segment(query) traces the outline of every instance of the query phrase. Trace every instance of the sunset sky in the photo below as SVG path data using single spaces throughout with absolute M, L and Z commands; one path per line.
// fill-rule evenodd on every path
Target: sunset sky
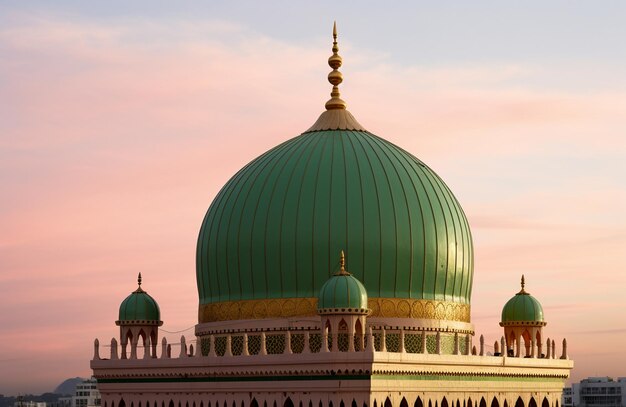
M 320 115 L 331 88 L 327 81 L 333 19 L 338 22 L 344 79 L 341 89 L 349 109 L 368 130 L 408 150 L 433 168 L 449 184 L 468 216 L 475 243 L 475 271 L 471 320 L 491 344 L 503 334 L 498 324 L 502 306 L 519 288 L 520 275 L 525 273 L 528 291 L 542 302 L 548 324 L 544 332 L 558 343 L 566 336 L 575 366 L 572 377 L 575 381 L 590 375 L 626 377 L 626 2 L 529 1 L 389 2 L 303 2 L 77 1 L 5 1 L 0 2 L 0 394 L 50 391 L 66 377 L 89 376 L 94 337 L 105 343 L 120 334 L 115 324 L 119 304 L 136 286 L 136 274 L 142 271 L 145 289 L 160 303 L 167 338 L 192 337 L 198 302 L 195 278 L 195 245 L 202 218 L 218 190 L 242 166 L 271 147 L 306 130 Z

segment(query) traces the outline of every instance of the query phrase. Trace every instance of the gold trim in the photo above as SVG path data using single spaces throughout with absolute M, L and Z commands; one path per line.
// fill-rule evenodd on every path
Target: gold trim
M 322 113 L 314 124 L 303 133 L 328 130 L 344 130 L 367 131 L 355 118 L 348 110 L 329 110 Z
M 221 302 L 199 305 L 199 323 L 233 320 L 277 318 L 284 318 L 300 316 L 317 316 L 317 298 L 279 298 L 275 299 L 246 300 Z M 470 305 L 448 301 L 425 300 L 394 298 L 368 298 L 368 308 L 372 310 L 371 317 L 409 318 L 441 320 L 464 322 L 470 323 Z

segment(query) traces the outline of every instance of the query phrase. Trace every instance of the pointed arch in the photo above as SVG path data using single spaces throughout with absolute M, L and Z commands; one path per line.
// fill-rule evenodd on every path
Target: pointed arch
M 122 398 L 119 403 L 118 406 L 119 407 L 126 407 L 126 405 L 124 399 Z
M 499 404 L 499 403 L 496 397 L 494 395 L 494 399 L 493 397 L 491 404 L 491 407 L 500 407 Z
M 333 402 L 331 401 L 329 401 L 329 407 L 333 407 Z
M 518 397 L 517 401 L 516 399 L 515 407 L 525 407 L 524 404 L 523 399 L 522 401 L 521 397 Z
M 406 398 L 403 397 L 400 404 L 400 407 L 409 407 Z
M 343 400 L 340 400 L 340 407 L 345 407 L 345 404 Z
M 535 397 L 531 397 L 530 401 L 529 402 L 529 407 L 537 407 L 537 404 L 534 398 Z
M 250 407 L 259 407 L 256 398 L 253 398 L 250 404 Z
M 382 407 L 392 407 L 392 404 L 389 398 L 390 397 L 387 397 L 384 403 L 384 406 Z
M 447 397 L 443 397 L 442 401 L 441 402 L 441 407 L 449 407 L 448 402 L 446 398 Z
M 355 399 L 353 399 L 351 405 L 351 407 L 358 407 L 358 406 Z
M 549 402 L 547 398 L 547 397 L 544 397 L 543 401 L 542 402 L 542 407 L 551 407 L 549 406 Z
M 283 405 L 283 407 L 294 407 L 293 401 L 292 401 L 290 397 L 289 398 L 288 396 Z
M 418 396 L 414 404 L 414 407 L 423 407 L 423 403 L 420 397 Z
M 428 406 L 431 407 L 432 407 L 432 402 L 430 399 L 428 402 Z
M 472 402 L 471 396 L 470 398 L 468 398 L 467 402 L 466 407 L 473 407 Z
M 506 399 L 505 398 L 503 406 L 506 407 L 508 407 L 508 404 Z
M 374 407 L 377 407 L 377 402 L 378 401 L 374 400 Z
M 457 399 L 456 403 L 456 407 L 462 407 L 460 405 L 460 401 Z
M 175 407 L 175 405 L 172 399 L 171 399 L 169 403 L 169 407 Z
M 480 402 L 479 407 L 486 407 L 486 402 L 484 398 L 485 397 L 481 397 L 481 398 Z

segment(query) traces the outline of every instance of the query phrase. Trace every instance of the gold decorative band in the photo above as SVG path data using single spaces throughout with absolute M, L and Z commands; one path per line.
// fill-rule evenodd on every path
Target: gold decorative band
M 274 318 L 317 315 L 317 298 L 281 298 L 277 299 L 268 299 L 229 301 L 199 305 L 199 323 L 233 320 Z M 368 307 L 372 310 L 371 317 L 386 317 L 409 318 L 443 320 L 465 322 L 470 322 L 470 305 L 446 301 L 393 298 L 368 298 Z

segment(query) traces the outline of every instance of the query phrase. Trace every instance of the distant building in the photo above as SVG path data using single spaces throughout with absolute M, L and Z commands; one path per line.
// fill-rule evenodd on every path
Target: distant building
M 626 395 L 626 377 L 621 377 L 616 380 L 609 377 L 590 377 L 578 383 L 573 384 L 571 388 L 565 388 L 563 392 L 562 403 L 562 407 L 626 407 L 626 398 L 622 395 Z
M 14 403 L 14 407 L 47 407 L 47 403 L 45 402 L 29 401 L 25 401 L 19 400 Z
M 59 399 L 59 407 L 99 407 L 101 404 L 101 398 L 100 393 L 97 387 L 97 380 L 92 378 L 84 381 L 76 385 L 75 394 L 70 397 L 64 397 Z M 44 402 L 44 406 L 26 406 L 29 407 L 46 407 Z

